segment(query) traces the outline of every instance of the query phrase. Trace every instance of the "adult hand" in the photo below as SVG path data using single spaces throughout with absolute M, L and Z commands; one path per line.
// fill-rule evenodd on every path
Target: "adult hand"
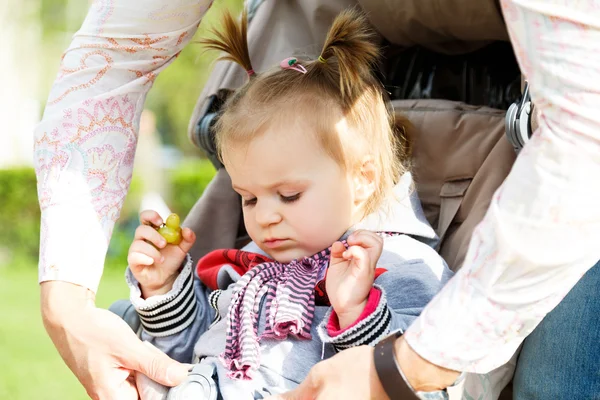
M 367 399 L 376 400 L 385 400 L 389 398 L 382 387 L 374 366 L 373 355 L 374 348 L 369 346 L 359 346 L 341 352 L 331 358 L 316 364 L 310 371 L 306 379 L 295 389 L 289 392 L 269 397 L 267 400 L 324 400 L 341 398 L 351 400 Z M 459 372 L 446 369 L 431 363 L 419 356 L 406 342 L 402 336 L 394 344 L 396 358 L 407 380 L 415 390 L 424 392 L 441 390 L 452 385 L 459 376 Z M 398 380 L 403 378 L 398 374 Z
M 138 393 L 135 385 L 134 372 L 139 371 L 153 380 L 166 386 L 174 386 L 182 382 L 187 375 L 187 366 L 171 359 L 163 353 L 143 344 L 125 322 L 112 312 L 95 307 L 93 293 L 84 287 L 61 281 L 50 281 L 41 283 L 41 306 L 44 325 L 48 333 L 65 362 L 84 387 L 91 399 L 111 399 L 138 400 Z
M 359 346 L 340 352 L 333 357 L 316 364 L 310 371 L 306 379 L 295 389 L 287 393 L 271 396 L 266 400 L 327 400 L 334 399 L 357 400 L 371 399 L 384 400 L 388 399 L 376 373 L 373 361 L 373 347 L 367 346 Z

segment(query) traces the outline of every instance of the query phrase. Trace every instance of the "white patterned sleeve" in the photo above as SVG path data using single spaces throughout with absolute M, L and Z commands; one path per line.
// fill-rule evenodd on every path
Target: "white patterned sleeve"
M 212 0 L 142 0 L 95 0 L 80 30 L 75 34 L 71 44 L 63 56 L 58 75 L 52 88 L 42 120 L 35 130 L 34 163 L 38 180 L 38 194 L 42 213 L 39 268 L 39 281 L 58 280 L 74 283 L 96 291 L 99 283 L 110 238 L 130 183 L 138 134 L 138 126 L 146 95 L 158 74 L 171 63 L 194 34 Z
M 474 233 L 463 268 L 434 299 L 405 334 L 407 342 L 424 358 L 434 363 L 454 370 L 485 373 L 507 362 L 523 340 L 562 299 L 586 271 L 600 260 L 600 91 L 600 2 L 589 0 L 576 1 L 566 0 L 502 0 L 503 12 L 521 69 L 530 82 L 533 101 L 540 113 L 540 126 L 530 143 L 523 149 L 506 181 L 496 193 L 485 217 Z

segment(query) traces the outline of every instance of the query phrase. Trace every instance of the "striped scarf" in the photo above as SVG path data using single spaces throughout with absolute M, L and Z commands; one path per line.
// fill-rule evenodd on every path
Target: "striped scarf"
M 324 276 L 329 263 L 330 248 L 315 255 L 285 264 L 273 261 L 260 264 L 250 270 L 240 278 L 235 287 L 227 317 L 226 349 L 220 358 L 228 370 L 230 378 L 250 380 L 258 368 L 260 355 L 259 340 L 265 338 L 286 339 L 290 334 L 300 339 L 311 339 L 311 327 L 315 309 L 315 284 Z M 257 333 L 261 299 L 266 293 L 266 328 L 259 339 Z

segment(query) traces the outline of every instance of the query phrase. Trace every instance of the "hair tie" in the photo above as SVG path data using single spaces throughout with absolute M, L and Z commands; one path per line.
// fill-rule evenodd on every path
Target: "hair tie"
M 285 59 L 280 62 L 280 67 L 283 69 L 289 69 L 297 71 L 303 74 L 306 74 L 307 72 L 306 68 L 303 65 L 299 64 L 297 59 L 293 57 L 290 57 Z
M 250 69 L 246 71 L 249 77 L 255 74 L 254 70 L 252 69 Z
M 325 59 L 320 55 L 318 58 L 318 61 L 322 63 L 326 63 L 328 61 Z

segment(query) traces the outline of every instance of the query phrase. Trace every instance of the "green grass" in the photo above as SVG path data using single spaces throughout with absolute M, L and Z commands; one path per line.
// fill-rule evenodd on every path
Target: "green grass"
M 37 270 L 30 266 L 22 268 L 4 268 L 0 266 L 0 362 L 0 399 L 21 400 L 59 400 L 84 399 L 88 398 L 84 390 L 63 362 L 44 329 L 39 310 L 39 287 L 37 281 Z M 114 300 L 128 297 L 128 290 L 123 277 L 123 271 L 106 270 L 103 277 L 97 297 L 97 306 L 107 308 Z

